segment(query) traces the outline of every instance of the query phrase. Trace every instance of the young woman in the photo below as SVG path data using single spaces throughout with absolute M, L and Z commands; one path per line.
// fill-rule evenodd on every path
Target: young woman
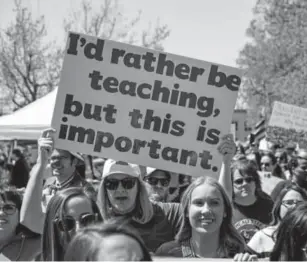
M 265 172 L 269 172 L 274 176 L 285 179 L 285 175 L 284 175 L 282 170 L 278 163 L 276 158 L 274 154 L 270 152 L 267 152 L 263 154 L 260 161 L 261 169 L 261 170 Z
M 29 261 L 33 260 L 40 251 L 40 247 L 41 239 L 40 235 L 32 232 L 27 228 L 20 223 L 20 212 L 22 203 L 22 199 L 16 188 L 10 187 L 5 185 L 1 185 L 0 190 L 0 253 L 9 260 L 14 261 Z
M 47 207 L 42 239 L 42 255 L 41 257 L 43 261 L 63 261 L 65 249 L 72 237 L 80 228 L 102 220 L 99 210 L 95 202 L 79 188 L 68 188 L 57 193 L 50 201 Z
M 232 206 L 226 193 L 219 183 L 215 180 L 209 177 L 199 177 L 189 186 L 185 193 L 182 201 L 182 205 L 184 212 L 184 218 L 179 232 L 175 240 L 164 244 L 157 250 L 156 255 L 161 256 L 188 257 L 213 258 L 234 258 L 239 253 L 245 253 L 247 250 L 244 240 L 236 231 L 232 224 Z M 252 256 L 247 254 L 245 256 L 250 258 Z
M 307 203 L 302 203 L 295 208 L 288 212 L 282 220 L 278 229 L 276 233 L 276 243 L 270 257 L 271 261 L 307 261 Z
M 66 261 L 152 261 L 151 255 L 146 248 L 145 245 L 139 235 L 129 227 L 119 223 L 107 222 L 107 223 L 90 226 L 82 229 L 74 236 L 67 249 L 64 259 Z
M 258 257 L 263 258 L 269 257 L 272 251 L 275 244 L 275 234 L 279 226 L 281 219 L 285 216 L 287 212 L 295 208 L 296 208 L 297 204 L 307 201 L 307 195 L 306 191 L 302 189 L 295 185 L 290 185 L 282 189 L 274 204 L 273 210 L 272 212 L 273 220 L 270 226 L 262 229 L 255 233 L 255 234 L 249 242 L 248 246 L 258 254 Z
M 233 214 L 233 223 L 235 227 L 244 238 L 247 244 L 257 231 L 269 225 L 271 221 L 271 214 L 273 207 L 273 202 L 269 196 L 262 191 L 260 178 L 258 173 L 254 164 L 246 161 L 237 161 L 233 163 L 231 170 L 232 174 L 233 194 L 232 193 Z

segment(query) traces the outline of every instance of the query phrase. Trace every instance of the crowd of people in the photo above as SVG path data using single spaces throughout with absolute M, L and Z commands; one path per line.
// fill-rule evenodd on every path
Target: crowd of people
M 252 143 L 247 146 L 233 140 L 231 135 L 222 136 L 218 149 L 222 156 L 223 162 L 219 178 L 215 179 L 205 173 L 195 177 L 111 159 L 96 158 L 91 162 L 96 184 L 86 179 L 84 168 L 80 167 L 83 158 L 80 154 L 54 148 L 54 129 L 44 130 L 38 141 L 38 156 L 37 161 L 30 171 L 19 164 L 7 184 L 2 183 L 0 187 L 0 248 L 2 256 L 10 260 L 64 261 L 151 261 L 159 257 L 194 258 L 228 258 L 238 261 L 253 261 L 261 259 L 269 259 L 273 261 L 303 261 L 307 259 L 307 149 L 298 149 L 292 144 L 283 149 L 274 144 L 266 150 L 259 150 L 258 144 Z M 270 192 L 264 189 L 262 174 L 278 178 L 278 182 Z M 20 152 L 13 152 L 15 164 L 23 158 Z M 0 156 L 0 164 L 4 169 L 6 159 Z M 52 176 L 45 176 L 49 172 Z

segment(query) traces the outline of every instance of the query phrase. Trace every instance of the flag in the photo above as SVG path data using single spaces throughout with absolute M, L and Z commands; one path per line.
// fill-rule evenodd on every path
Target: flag
M 252 133 L 254 138 L 254 142 L 257 143 L 259 143 L 261 139 L 265 138 L 266 127 L 266 123 L 265 119 L 261 119 L 255 126 L 254 131 Z

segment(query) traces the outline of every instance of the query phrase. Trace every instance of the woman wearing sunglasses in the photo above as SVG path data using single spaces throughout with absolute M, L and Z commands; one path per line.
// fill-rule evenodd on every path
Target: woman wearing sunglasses
M 269 196 L 262 191 L 260 177 L 254 164 L 247 161 L 237 161 L 232 164 L 231 168 L 233 187 L 232 201 L 233 205 L 233 222 L 235 227 L 244 238 L 247 244 L 257 231 L 269 225 L 271 221 L 271 214 L 273 207 L 273 202 Z
M 161 256 L 212 258 L 232 258 L 245 261 L 256 260 L 257 257 L 247 253 L 248 249 L 243 239 L 235 229 L 232 224 L 232 208 L 231 203 L 225 191 L 217 181 L 209 177 L 199 177 L 190 185 L 184 194 L 182 201 L 182 207 L 184 211 L 184 219 L 182 222 L 181 228 L 175 240 L 164 244 L 157 250 L 156 255 Z
M 42 244 L 42 261 L 59 261 L 63 260 L 66 247 L 72 237 L 80 228 L 102 220 L 99 210 L 95 202 L 79 188 L 68 188 L 57 193 L 50 201 L 47 207 L 43 231 Z
M 273 153 L 269 152 L 265 152 L 262 156 L 260 161 L 261 169 L 264 172 L 270 172 L 272 175 L 273 176 L 285 179 L 285 176 L 282 170 L 282 169 L 277 161 L 277 159 Z
M 78 232 L 76 234 L 68 246 L 64 259 L 66 261 L 152 261 L 151 255 L 146 248 L 144 243 L 138 234 L 131 228 L 126 225 L 113 222 L 104 222 L 106 223 L 90 226 L 82 229 Z
M 40 235 L 32 232 L 27 228 L 20 223 L 20 211 L 22 203 L 22 198 L 16 188 L 10 187 L 6 185 L 1 185 L 0 190 L 0 252 L 7 260 L 16 261 L 20 260 L 23 261 L 29 261 L 33 260 L 40 251 L 40 247 L 41 239 Z
M 299 204 L 307 201 L 307 195 L 306 191 L 302 189 L 295 185 L 290 185 L 283 189 L 282 189 L 274 204 L 273 210 L 272 212 L 273 220 L 270 226 L 262 229 L 257 232 L 252 238 L 248 244 L 248 246 L 258 254 L 258 257 L 264 258 L 269 257 L 272 251 L 275 244 L 275 233 L 279 226 L 280 222 L 287 212 L 295 208 Z
M 113 160 L 107 160 L 104 167 L 103 177 L 101 183 L 98 193 L 98 199 L 99 205 L 103 219 L 106 220 L 116 217 L 124 217 L 128 219 L 130 224 L 136 229 L 141 236 L 149 250 L 153 252 L 162 244 L 173 240 L 179 229 L 182 219 L 182 209 L 178 203 L 166 203 L 150 201 L 145 184 L 141 176 L 141 172 L 138 166 Z M 223 155 L 224 167 L 221 172 L 220 181 L 227 188 L 226 179 L 227 175 L 230 175 L 230 161 L 235 151 L 235 145 L 233 139 L 228 135 L 223 137 L 218 150 Z
M 289 211 L 281 221 L 280 225 L 276 233 L 276 239 L 275 244 L 270 257 L 270 261 L 307 261 L 307 203 L 302 203 L 297 206 L 293 209 Z

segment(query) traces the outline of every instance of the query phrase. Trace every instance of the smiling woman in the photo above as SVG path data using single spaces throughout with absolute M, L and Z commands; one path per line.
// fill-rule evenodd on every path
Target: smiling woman
M 234 258 L 239 253 L 245 253 L 248 249 L 245 244 L 243 239 L 236 231 L 232 224 L 232 209 L 231 204 L 224 190 L 217 181 L 209 177 L 198 177 L 187 189 L 183 197 L 182 204 L 184 211 L 184 219 L 175 241 L 169 242 L 164 244 L 157 250 L 156 255 L 161 256 L 190 257 L 213 258 Z M 245 254 L 246 257 L 255 258 L 251 255 Z

